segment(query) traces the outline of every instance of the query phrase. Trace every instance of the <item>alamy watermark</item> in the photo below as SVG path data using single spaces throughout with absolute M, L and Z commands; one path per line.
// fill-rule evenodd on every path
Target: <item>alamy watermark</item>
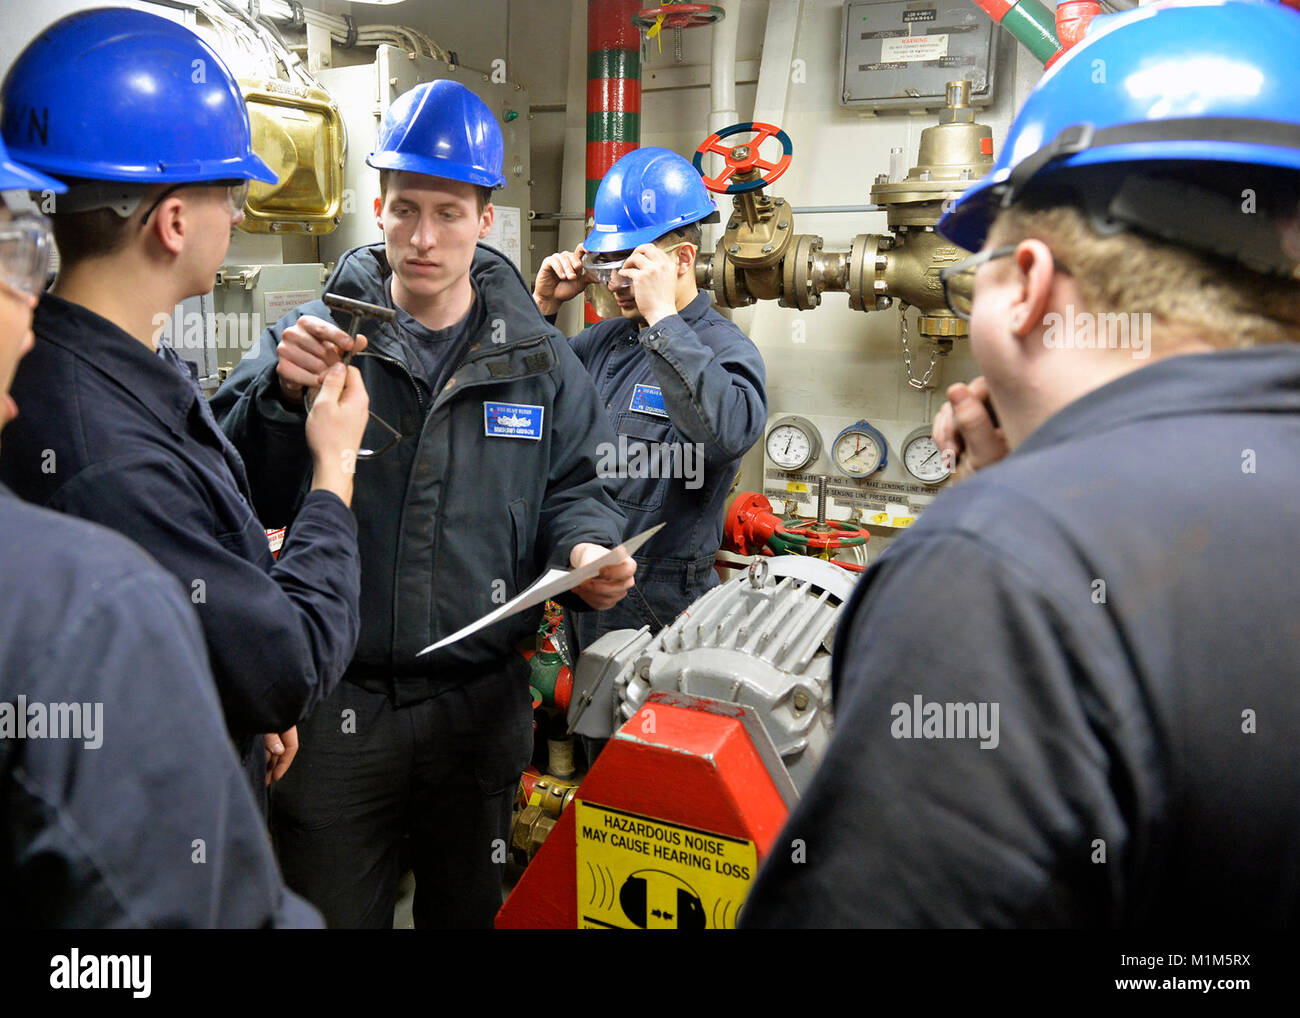
M 57 703 L 28 702 L 26 696 L 20 694 L 16 699 L 16 703 L 0 702 L 0 740 L 51 739 L 82 740 L 86 749 L 101 748 L 103 736 L 103 706 L 102 702 L 86 703 Z
M 255 313 L 231 313 L 187 311 L 178 303 L 171 314 L 159 313 L 153 316 L 153 343 L 162 343 L 178 350 L 225 349 L 254 350 L 260 339 L 263 329 L 262 315 Z
M 980 749 L 995 749 L 1000 742 L 999 725 L 999 702 L 925 702 L 920 694 L 913 696 L 912 703 L 898 702 L 891 706 L 891 735 L 896 739 L 980 739 Z
M 115 955 L 81 954 L 78 948 L 72 948 L 67 955 L 54 955 L 50 961 L 51 971 L 49 983 L 52 989 L 117 989 L 130 990 L 134 999 L 148 998 L 151 994 L 151 955 Z
M 597 475 L 602 478 L 631 479 L 657 479 L 661 478 L 684 479 L 686 489 L 696 490 L 702 487 L 704 478 L 704 451 L 702 443 L 648 442 L 629 440 L 627 435 L 619 434 L 617 443 L 604 442 L 597 444 Z
M 1072 304 L 1067 304 L 1064 315 L 1058 312 L 1048 312 L 1044 317 L 1045 326 L 1043 340 L 1045 346 L 1054 349 L 1124 349 L 1132 351 L 1132 358 L 1142 360 L 1150 356 L 1152 324 L 1152 315 L 1148 312 L 1125 313 L 1076 311 Z

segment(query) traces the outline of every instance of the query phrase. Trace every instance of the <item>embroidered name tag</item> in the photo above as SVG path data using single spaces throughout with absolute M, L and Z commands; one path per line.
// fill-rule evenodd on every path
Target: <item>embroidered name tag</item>
M 485 435 L 489 437 L 501 437 L 540 440 L 545 407 L 532 405 L 484 401 Z
M 663 417 L 668 417 L 661 388 L 644 383 L 637 383 L 634 388 L 629 408 L 631 410 Z

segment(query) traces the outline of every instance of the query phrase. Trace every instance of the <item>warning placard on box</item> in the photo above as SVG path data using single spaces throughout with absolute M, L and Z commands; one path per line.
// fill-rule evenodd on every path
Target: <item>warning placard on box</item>
M 887 38 L 882 40 L 882 62 L 930 61 L 946 57 L 948 52 L 948 33 L 931 35 Z
M 757 870 L 757 850 L 752 842 L 575 800 L 578 927 L 585 929 L 733 929 Z
M 320 291 L 306 290 L 269 292 L 265 294 L 265 311 L 266 315 L 265 324 L 269 326 L 274 324 L 287 313 L 302 304 L 319 299 L 321 295 Z

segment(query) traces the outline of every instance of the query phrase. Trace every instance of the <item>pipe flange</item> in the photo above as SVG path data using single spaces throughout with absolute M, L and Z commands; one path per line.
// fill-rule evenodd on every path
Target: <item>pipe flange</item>
M 742 269 L 736 265 L 731 257 L 726 257 L 722 269 L 720 283 L 723 298 L 720 302 L 725 306 L 734 308 L 748 306 L 755 303 L 755 299 L 748 291 L 743 280 Z
M 815 284 L 815 255 L 822 247 L 822 238 L 809 235 L 802 235 L 795 238 L 792 252 L 785 257 L 782 264 L 782 290 L 779 300 L 781 306 L 807 310 L 819 306 L 821 299 Z
M 862 234 L 854 237 L 850 251 L 848 273 L 848 296 L 850 309 L 868 311 L 877 309 L 876 291 L 877 275 L 877 257 L 880 246 L 880 235 Z

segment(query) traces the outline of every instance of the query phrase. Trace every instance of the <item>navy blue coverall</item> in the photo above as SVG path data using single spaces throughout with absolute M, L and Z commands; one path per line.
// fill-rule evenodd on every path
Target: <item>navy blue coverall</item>
M 252 510 L 248 483 L 240 456 L 218 427 L 189 367 L 170 349 L 159 356 L 111 322 L 82 307 L 46 293 L 34 314 L 35 347 L 19 366 L 12 391 L 23 413 L 6 428 L 0 452 L 0 479 L 26 500 L 108 526 L 136 542 L 179 580 L 199 613 L 227 725 L 258 799 L 265 802 L 265 732 L 282 732 L 304 719 L 341 679 L 358 637 L 359 564 L 354 516 L 335 494 L 316 490 L 305 499 L 275 562 L 264 529 Z
M 767 414 L 765 365 L 756 346 L 730 321 L 713 309 L 708 294 L 701 291 L 686 307 L 646 328 L 621 318 L 598 322 L 571 339 L 572 347 L 591 374 L 619 442 L 602 461 L 618 473 L 618 504 L 628 518 L 626 536 L 630 537 L 658 523 L 668 524 L 637 553 L 636 585 L 618 605 L 606 611 L 577 613 L 576 622 L 580 646 L 585 647 L 610 630 L 648 625 L 656 632 L 719 581 L 712 565 L 722 539 L 725 504 L 742 457 L 762 434 Z
M 263 823 L 226 735 L 198 620 L 177 582 L 134 545 L 106 529 L 28 505 L 0 485 L 0 762 L 0 928 L 220 927 L 321 926 L 320 916 L 283 886 Z
M 617 544 L 625 526 L 610 483 L 597 475 L 596 447 L 613 439 L 588 376 L 562 336 L 543 321 L 519 272 L 504 255 L 480 243 L 469 275 L 476 299 L 460 337 L 435 350 L 403 320 L 360 322 L 370 345 L 352 360 L 365 380 L 372 411 L 403 435 L 385 454 L 358 462 L 355 503 L 363 568 L 362 637 L 344 680 L 301 732 L 300 759 L 273 792 L 273 824 L 287 882 L 321 909 L 332 927 L 391 927 L 399 876 L 399 849 L 407 836 L 417 883 L 413 914 L 420 927 L 490 927 L 499 906 L 511 808 L 519 777 L 533 750 L 533 721 L 527 664 L 516 646 L 537 633 L 542 607 L 520 612 L 434 653 L 417 657 L 422 648 L 474 621 L 525 589 L 550 566 L 567 566 L 576 543 Z M 246 458 L 259 513 L 271 525 L 291 519 L 306 484 L 302 414 L 280 400 L 275 350 L 283 331 L 305 313 L 328 320 L 331 310 L 317 300 L 295 308 L 267 332 L 259 356 L 246 356 L 212 401 L 223 427 Z M 391 270 L 382 243 L 358 248 L 342 256 L 326 290 L 392 308 Z M 365 445 L 377 449 L 386 439 L 372 423 Z M 426 357 L 440 370 L 423 370 Z
M 1004 460 L 943 494 L 866 572 L 841 622 L 834 654 L 835 736 L 820 768 L 773 849 L 742 912 L 742 925 L 757 927 L 1167 927 L 1294 927 L 1300 919 L 1300 635 L 1296 606 L 1300 503 L 1300 345 L 1282 345 L 1166 358 L 1104 385 L 1056 412 Z

